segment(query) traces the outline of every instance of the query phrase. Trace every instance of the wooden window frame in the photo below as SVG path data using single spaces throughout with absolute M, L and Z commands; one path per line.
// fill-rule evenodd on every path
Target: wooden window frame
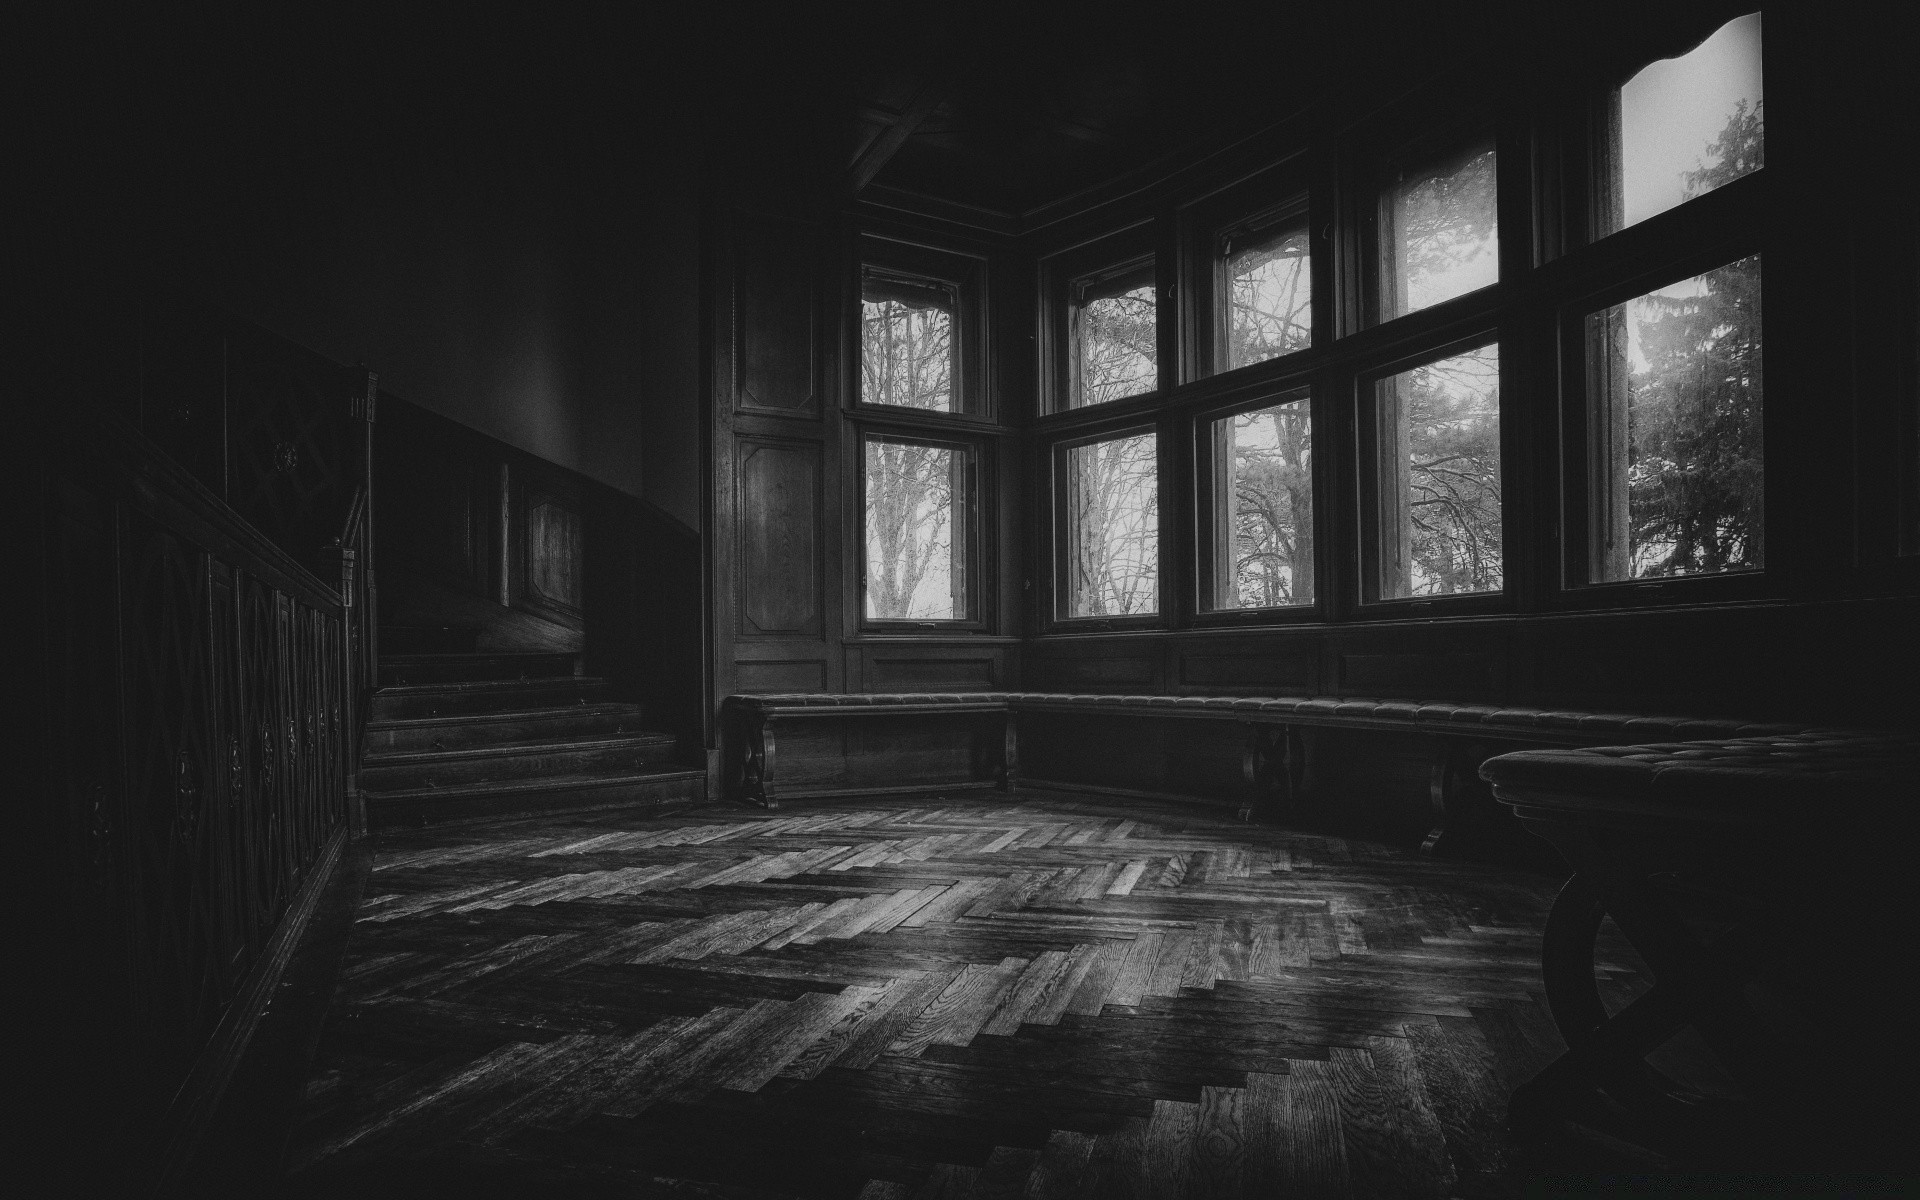
M 994 392 L 988 338 L 989 319 L 986 259 L 979 256 L 868 232 L 857 238 L 858 270 L 850 306 L 849 322 L 850 408 L 857 413 L 885 420 L 902 414 L 934 425 L 975 426 L 997 423 L 1000 417 Z M 870 279 L 884 289 L 948 299 L 953 322 L 953 389 L 955 409 L 943 412 L 868 401 L 862 394 L 862 305 Z
M 1498 322 L 1490 322 L 1467 334 L 1406 348 L 1390 362 L 1372 365 L 1354 377 L 1355 432 L 1359 574 L 1356 605 L 1345 616 L 1402 618 L 1445 615 L 1462 616 L 1515 611 L 1521 572 L 1514 570 L 1518 538 L 1509 495 L 1513 461 L 1525 451 L 1517 442 L 1515 423 L 1509 416 L 1516 407 L 1511 386 L 1516 373 L 1508 348 L 1513 339 Z M 1380 443 L 1378 385 L 1390 377 L 1488 346 L 1499 350 L 1502 544 L 1502 588 L 1498 591 L 1436 596 L 1382 597 L 1381 593 L 1382 452 Z
M 1049 599 L 1041 616 L 1043 632 L 1105 632 L 1137 629 L 1160 630 L 1172 626 L 1176 592 L 1169 582 L 1167 479 L 1168 436 L 1167 421 L 1134 417 L 1047 442 L 1044 453 L 1049 513 L 1046 594 Z M 1157 606 L 1153 613 L 1119 616 L 1073 616 L 1068 613 L 1070 601 L 1066 582 L 1069 577 L 1069 506 L 1067 458 L 1072 449 L 1145 434 L 1155 437 L 1157 516 L 1155 559 Z
M 1508 228 L 1514 224 L 1504 200 L 1511 190 L 1501 182 L 1512 158 L 1501 127 L 1488 118 L 1452 122 L 1374 158 L 1360 200 L 1361 210 L 1351 224 L 1358 237 L 1358 304 L 1348 308 L 1359 329 L 1424 327 L 1431 322 L 1446 322 L 1478 306 L 1512 282 L 1510 268 L 1514 258 L 1508 239 L 1521 231 Z M 1481 146 L 1491 147 L 1495 157 L 1496 277 L 1491 283 L 1420 309 L 1389 315 L 1385 303 L 1389 288 L 1382 238 L 1391 221 L 1387 214 L 1392 192 L 1409 172 L 1464 159 Z
M 989 525 L 994 519 L 995 483 L 988 438 L 933 431 L 919 424 L 862 417 L 853 430 L 852 447 L 855 466 L 854 543 L 859 549 L 854 558 L 857 631 L 864 634 L 890 634 L 986 632 L 993 627 L 995 585 L 988 572 Z M 866 449 L 869 441 L 911 442 L 964 453 L 966 494 L 963 501 L 968 519 L 963 550 L 969 616 L 960 618 L 913 619 L 872 617 L 867 613 L 867 492 Z M 892 406 L 877 406 L 892 412 Z
M 1559 320 L 1563 496 L 1562 503 L 1560 590 L 1566 596 L 1590 606 L 1621 607 L 1761 599 L 1776 595 L 1782 590 L 1767 521 L 1762 526 L 1762 565 L 1754 569 L 1720 574 L 1611 580 L 1599 579 L 1593 556 L 1599 413 L 1593 394 L 1592 355 L 1586 324 L 1589 315 L 1749 257 L 1758 257 L 1766 261 L 1758 236 L 1721 241 L 1587 292 L 1562 307 Z M 1763 513 L 1778 510 L 1772 409 L 1762 401 Z M 1767 353 L 1763 311 L 1762 356 Z
M 1042 258 L 1040 265 L 1039 329 L 1035 340 L 1041 369 L 1037 416 L 1042 420 L 1087 414 L 1087 419 L 1103 419 L 1109 414 L 1164 406 L 1177 376 L 1175 364 L 1169 361 L 1167 329 L 1174 303 L 1168 267 L 1157 243 L 1154 222 L 1145 221 Z M 1145 270 L 1154 281 L 1156 321 L 1155 384 L 1148 390 L 1101 404 L 1075 405 L 1078 383 L 1074 315 L 1086 287 Z
M 1331 418 L 1313 380 L 1296 378 L 1290 386 L 1262 390 L 1257 396 L 1242 396 L 1227 404 L 1213 404 L 1195 411 L 1182 427 L 1194 453 L 1195 590 L 1192 624 L 1198 628 L 1219 626 L 1278 625 L 1324 621 L 1329 610 L 1332 567 L 1328 553 L 1315 552 L 1312 574 L 1314 599 L 1307 604 L 1257 607 L 1218 607 L 1218 593 L 1221 547 L 1227 534 L 1220 526 L 1220 496 L 1224 484 L 1214 424 L 1237 415 L 1303 400 L 1309 403 L 1313 453 L 1311 517 L 1315 546 L 1331 548 L 1333 544 L 1327 510 L 1330 500 L 1327 473 L 1322 466 L 1326 447 L 1330 445 Z

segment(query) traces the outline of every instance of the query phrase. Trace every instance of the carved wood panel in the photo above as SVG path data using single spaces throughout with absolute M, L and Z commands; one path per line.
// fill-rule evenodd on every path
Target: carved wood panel
M 811 692 L 825 690 L 827 682 L 827 663 L 821 660 L 740 661 L 736 667 L 736 681 L 740 691 L 748 693 Z
M 737 494 L 739 625 L 741 634 L 817 634 L 822 630 L 824 605 L 822 558 L 822 447 L 819 443 L 743 437 L 736 442 L 738 490 Z
M 552 501 L 545 499 L 530 505 L 528 513 L 528 589 L 544 602 L 578 609 L 580 596 L 581 523 L 579 514 Z
M 1182 652 L 1179 661 L 1180 682 L 1184 685 L 1210 689 L 1238 688 L 1312 693 L 1319 690 L 1319 654 L 1315 648 L 1290 652 L 1242 653 Z
M 767 410 L 793 415 L 816 416 L 820 413 L 818 356 L 818 284 L 819 256 L 814 233 L 806 227 L 738 214 L 733 222 L 734 374 L 736 405 L 743 410 Z
M 584 514 L 579 489 L 558 473 L 532 463 L 517 467 L 518 482 L 511 490 L 510 512 L 515 550 L 514 606 L 576 625 L 582 616 L 584 569 Z
M 348 415 L 351 381 L 340 368 L 259 335 L 240 330 L 227 339 L 226 387 L 229 412 L 229 502 L 242 515 L 304 561 L 337 534 L 354 486 L 353 465 L 349 460 Z
M 101 1083 L 103 1122 L 152 1121 L 177 1090 L 331 836 L 346 823 L 343 612 L 298 565 L 196 490 L 170 464 L 143 471 L 140 487 L 128 486 L 121 445 L 74 438 L 72 460 L 41 467 L 46 556 L 38 566 L 47 587 L 45 728 L 51 790 L 64 804 L 65 840 L 45 849 L 63 859 L 51 873 L 72 896 L 60 909 L 79 977 L 59 984 L 74 991 L 115 1077 Z

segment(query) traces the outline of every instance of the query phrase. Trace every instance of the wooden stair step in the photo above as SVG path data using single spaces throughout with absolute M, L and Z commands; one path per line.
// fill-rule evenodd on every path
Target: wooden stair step
M 527 779 L 461 784 L 443 787 L 402 788 L 366 793 L 366 805 L 370 827 L 377 830 L 414 827 L 538 814 L 703 801 L 706 793 L 706 772 L 671 764 L 655 764 L 618 771 L 586 772 Z
M 448 626 L 383 626 L 378 631 L 378 643 L 384 657 L 428 653 L 477 653 L 480 630 L 476 627 Z
M 437 717 L 406 718 L 368 722 L 365 748 L 369 757 L 401 752 L 443 750 L 565 738 L 599 739 L 616 735 L 644 733 L 644 710 L 636 704 L 604 703 Z
M 374 691 L 370 714 L 370 723 L 410 719 L 518 712 L 557 707 L 608 703 L 616 700 L 611 683 L 591 675 L 520 680 L 502 680 L 384 686 Z
M 375 754 L 365 757 L 359 777 L 361 787 L 370 793 L 416 788 L 570 775 L 588 771 L 636 768 L 671 758 L 676 740 L 674 735 L 657 731 L 596 739 L 577 738 L 504 743 L 488 746 Z
M 579 655 L 566 653 L 460 652 L 434 652 L 415 654 L 381 655 L 377 677 L 381 686 L 570 677 L 578 672 Z

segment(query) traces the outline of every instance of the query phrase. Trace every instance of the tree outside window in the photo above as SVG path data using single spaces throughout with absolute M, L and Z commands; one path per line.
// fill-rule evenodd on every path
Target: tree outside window
M 1497 172 L 1495 150 L 1485 145 L 1436 166 L 1404 176 L 1383 198 L 1380 254 L 1382 317 L 1388 319 L 1420 310 L 1498 282 Z
M 1222 325 L 1221 369 L 1236 369 L 1308 348 L 1311 342 L 1311 254 L 1307 228 L 1302 225 L 1235 235 L 1226 240 L 1219 268 L 1223 282 L 1225 319 Z
M 934 290 L 868 280 L 862 299 L 861 397 L 865 402 L 947 412 L 954 411 L 954 310 L 950 300 Z
M 1709 574 L 1759 568 L 1762 564 L 1764 495 L 1761 261 L 1755 255 L 1588 315 L 1587 322 L 1593 413 L 1593 576 L 1602 581 Z M 1692 199 L 1752 170 L 1762 154 L 1763 125 L 1759 112 L 1737 102 L 1725 127 L 1702 149 L 1698 167 L 1685 176 L 1683 199 Z
M 1378 384 L 1379 579 L 1381 599 L 1500 591 L 1503 585 L 1498 346 L 1490 345 L 1391 376 Z
M 963 620 L 971 617 L 967 576 L 968 454 L 962 447 L 875 436 L 865 442 L 866 559 L 865 614 L 871 620 Z
M 1071 447 L 1065 452 L 1067 615 L 1071 617 L 1105 617 L 1149 614 L 1158 611 L 1158 529 L 1157 440 L 1152 432 Z
M 1215 472 L 1214 606 L 1223 609 L 1305 605 L 1313 603 L 1313 558 L 1311 404 L 1305 397 L 1213 421 L 1213 468 Z
M 1152 391 L 1158 387 L 1157 346 L 1157 307 L 1151 262 L 1073 284 L 1075 300 L 1068 311 L 1072 366 L 1070 398 L 1073 407 L 1101 404 Z

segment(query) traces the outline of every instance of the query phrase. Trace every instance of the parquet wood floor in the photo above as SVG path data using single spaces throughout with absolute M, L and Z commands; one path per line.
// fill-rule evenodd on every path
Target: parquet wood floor
M 297 1194 L 912 1197 L 1448 1196 L 1507 1194 L 1511 1152 L 1501 1130 L 1507 1092 L 1563 1048 L 1537 993 L 1539 932 L 1555 885 L 1538 875 L 1429 860 L 1375 843 L 1240 824 L 1208 807 L 1002 797 L 963 802 L 879 800 L 768 814 L 712 805 L 670 816 L 603 815 L 386 837 L 379 846 L 294 1137 L 291 1184 Z

